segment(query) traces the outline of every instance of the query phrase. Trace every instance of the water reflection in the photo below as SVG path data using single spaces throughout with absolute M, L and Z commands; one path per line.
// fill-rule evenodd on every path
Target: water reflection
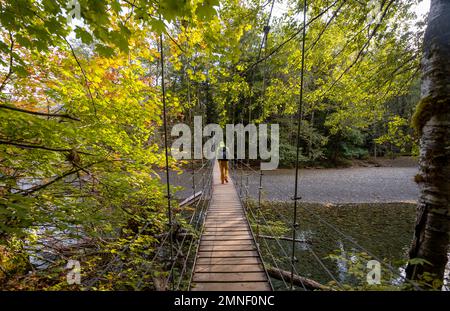
M 414 226 L 415 216 L 415 204 L 396 203 L 394 204 L 349 204 L 329 206 L 318 204 L 302 204 L 299 210 L 299 217 L 298 221 L 301 229 L 297 234 L 298 238 L 311 242 L 311 244 L 297 243 L 295 254 L 298 259 L 296 268 L 300 274 L 324 284 L 329 283 L 332 279 L 324 267 L 341 283 L 351 285 L 359 285 L 366 281 L 365 272 L 367 261 L 373 259 L 366 252 L 374 255 L 386 264 L 382 264 L 383 281 L 389 279 L 394 284 L 401 284 L 404 279 L 404 270 Z M 288 203 L 266 202 L 262 208 L 267 218 L 274 220 L 285 220 L 292 216 L 292 206 Z M 275 241 L 267 241 L 271 252 L 283 258 Z M 289 259 L 282 258 L 279 264 L 286 270 L 290 271 L 290 263 Z M 292 243 L 283 240 L 282 244 L 289 255 L 292 250 Z M 276 289 L 283 289 L 283 282 L 275 281 Z M 333 224 L 339 231 L 332 230 L 326 223 Z M 269 250 L 263 251 L 263 256 L 267 255 Z M 361 270 L 361 275 L 355 274 L 358 269 Z M 312 254 L 311 250 L 316 254 L 320 261 Z M 392 272 L 387 266 L 392 266 Z M 341 232 L 347 236 L 341 236 Z

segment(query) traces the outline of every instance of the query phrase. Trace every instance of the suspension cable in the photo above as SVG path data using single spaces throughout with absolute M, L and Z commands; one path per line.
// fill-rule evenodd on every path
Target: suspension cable
M 330 271 L 323 262 L 320 258 L 315 252 L 312 247 L 307 247 L 307 250 L 309 250 L 315 259 L 324 270 L 330 277 L 333 281 L 335 281 L 338 286 L 342 289 L 343 289 L 343 286 L 342 285 Z M 286 223 L 288 223 L 288 219 L 281 214 L 278 210 L 274 209 L 273 211 L 277 214 L 276 215 Z M 262 217 L 264 217 L 262 213 Z M 295 229 L 298 230 L 298 229 L 299 228 Z M 298 274 L 298 272 L 295 273 Z
M 272 2 L 268 17 L 265 24 L 263 28 L 263 36 L 260 43 L 258 51 L 256 64 L 260 63 L 263 46 L 266 51 L 267 47 L 267 39 L 270 28 L 270 22 L 272 15 L 275 2 L 275 0 L 272 0 Z M 251 111 L 252 113 L 251 104 L 251 100 L 249 96 L 248 109 L 249 116 L 248 119 L 248 123 L 250 124 L 252 118 L 251 117 Z M 252 83 L 254 78 L 255 72 L 257 65 L 252 68 L 250 80 Z M 265 69 L 262 74 L 265 75 Z M 265 80 L 265 76 L 263 79 Z
M 377 256 L 363 247 L 358 243 L 350 236 L 344 233 L 333 225 L 325 220 L 321 217 L 315 213 L 307 209 L 306 209 L 309 213 L 315 217 L 320 221 L 347 240 L 376 260 L 380 262 L 380 264 L 381 264 L 387 267 L 392 273 L 397 275 L 402 279 L 411 285 L 416 289 L 418 290 L 422 290 L 422 288 L 412 281 L 403 276 L 393 267 Z
M 382 260 L 377 256 L 373 254 L 373 253 L 362 246 L 357 242 L 349 235 L 344 232 L 331 223 L 327 221 L 311 209 L 305 209 L 305 211 L 316 218 L 320 222 L 324 224 L 329 228 L 346 240 L 352 244 L 358 249 L 366 253 L 386 267 L 395 275 L 400 277 L 400 278 L 408 283 L 418 290 L 424 290 L 414 282 L 407 279 L 398 272 L 394 267 Z M 274 212 L 282 219 L 286 222 L 288 221 L 282 214 L 275 209 Z M 272 185 L 281 193 L 285 192 L 275 184 Z M 331 238 L 336 237 L 329 233 L 325 231 L 323 232 Z
M 261 214 L 261 216 L 268 229 L 269 229 L 272 235 L 274 236 L 275 240 L 285 256 L 287 257 L 285 258 L 289 258 L 288 252 L 285 250 L 281 243 L 279 238 L 276 235 L 272 228 L 268 223 L 266 218 L 265 218 L 263 214 Z M 291 263 L 291 269 L 293 269 L 294 270 L 296 275 L 299 275 L 298 271 L 296 269 L 293 263 Z M 250 213 L 251 213 L 254 220 L 257 221 L 255 214 L 253 212 L 250 207 Z M 306 288 L 301 278 L 300 280 L 301 284 L 304 290 L 306 291 Z M 265 239 L 262 240 L 266 241 Z
M 208 183 L 209 181 L 210 186 L 208 186 L 208 201 L 207 208 L 208 208 L 211 202 L 211 193 L 213 174 L 213 169 L 212 169 L 211 169 L 209 178 Z M 200 245 L 201 233 L 203 232 L 205 223 L 203 218 L 202 220 L 201 224 L 201 228 L 199 230 L 200 234 L 197 240 L 196 241 L 197 245 L 195 254 L 197 254 L 199 250 Z M 192 282 L 194 272 L 194 268 L 196 264 L 197 258 L 197 256 L 195 256 L 190 275 L 188 285 L 188 289 L 190 289 Z M 211 160 L 211 167 L 213 168 L 213 166 L 214 160 Z
M 342 285 L 330 271 L 319 257 L 312 248 L 308 247 L 307 250 L 309 250 L 315 259 L 324 270 L 337 285 L 342 289 L 345 289 Z M 278 244 L 282 250 L 287 256 L 286 252 L 280 243 L 279 239 L 269 225 L 267 220 L 264 216 L 260 209 L 261 201 L 261 194 L 258 190 L 258 208 L 259 214 L 266 224 L 273 235 Z M 286 223 L 290 223 L 289 222 L 286 217 L 285 217 L 277 210 L 275 209 L 271 212 L 275 212 L 278 217 Z M 259 223 L 256 218 L 255 214 L 254 214 L 250 208 L 250 211 L 257 224 L 257 231 L 259 227 Z M 259 173 L 257 171 L 248 166 L 249 169 L 253 170 L 253 174 Z M 261 182 L 261 175 L 259 175 L 260 183 L 259 189 L 262 189 Z M 295 274 L 299 275 L 299 273 L 295 270 Z M 278 189 L 280 188 L 274 186 Z M 295 269 L 295 265 L 294 268 Z
M 160 45 L 160 55 L 161 77 L 162 103 L 163 105 L 163 119 L 164 137 L 165 159 L 166 180 L 167 194 L 167 210 L 169 230 L 170 252 L 170 260 L 173 260 L 173 238 L 172 234 L 173 229 L 172 216 L 171 202 L 170 179 L 169 169 L 168 146 L 167 123 L 166 98 L 165 82 L 164 61 L 164 55 L 163 36 L 162 32 L 159 37 Z
M 168 240 L 168 238 L 169 234 L 166 234 L 165 238 L 164 238 L 154 256 L 150 262 L 146 263 L 147 267 L 144 272 L 142 277 L 139 281 L 136 288 L 139 290 L 141 287 L 144 277 L 147 275 L 155 260 L 159 254 L 164 245 Z M 189 225 L 191 225 L 196 214 L 199 209 L 200 211 L 199 216 L 203 213 L 204 207 L 203 208 L 204 204 L 200 209 L 198 207 L 202 201 L 202 197 L 204 196 L 204 191 L 202 191 L 202 195 L 196 203 L 194 210 L 195 208 L 195 210 L 191 217 L 189 221 Z M 186 236 L 184 236 L 183 240 L 177 251 L 177 254 L 175 259 L 177 258 L 183 246 Z M 169 278 L 171 274 L 172 273 L 175 262 L 176 261 L 172 261 L 172 267 L 170 271 L 169 272 Z M 202 170 L 205 166 L 204 164 L 198 171 Z M 199 217 L 196 219 L 200 219 L 201 217 L 197 216 Z M 167 284 L 167 279 L 166 282 Z
M 371 252 L 365 248 L 363 247 L 358 243 L 350 236 L 346 234 L 340 230 L 330 223 L 325 220 L 317 214 L 308 209 L 304 209 L 308 212 L 315 217 L 321 222 L 341 236 L 345 239 L 350 242 L 354 245 L 360 250 L 366 253 L 370 256 L 376 260 L 380 262 L 380 264 L 386 266 L 393 274 L 398 276 L 405 281 L 410 284 L 416 289 L 418 290 L 422 290 L 422 288 L 415 283 L 407 279 L 403 276 L 393 267 Z M 331 237 L 333 237 L 330 233 L 326 234 Z
M 303 5 L 303 26 L 302 49 L 301 76 L 300 89 L 300 94 L 299 105 L 298 109 L 299 121 L 297 131 L 296 161 L 295 174 L 295 178 L 294 203 L 294 209 L 292 229 L 292 249 L 291 260 L 293 264 L 295 260 L 296 238 L 296 230 L 298 227 L 297 218 L 297 214 L 298 200 L 302 199 L 298 195 L 298 178 L 299 164 L 300 144 L 301 124 L 301 120 L 303 105 L 303 93 L 304 73 L 305 51 L 306 22 L 306 16 L 307 6 L 306 0 L 304 0 Z M 291 267 L 291 289 L 295 288 L 294 287 L 293 280 L 294 271 Z
M 263 240 L 266 245 L 266 247 L 270 257 L 271 257 L 275 267 L 279 270 L 281 270 L 278 265 L 275 257 L 271 251 L 267 241 L 264 238 Z M 287 290 L 289 287 L 283 275 L 284 274 L 281 274 L 281 278 L 283 282 Z
M 265 239 L 263 239 L 264 243 L 266 244 L 267 250 L 269 253 L 269 255 L 272 259 L 276 268 L 279 269 L 279 267 L 273 254 L 270 249 L 269 245 Z M 287 252 L 283 247 L 280 242 L 279 239 L 275 238 L 279 247 L 280 247 L 281 250 L 285 255 L 287 259 L 289 257 Z M 255 215 L 251 209 L 245 209 L 249 211 L 250 211 L 251 215 L 256 222 L 258 223 L 258 221 L 255 216 Z M 273 231 L 271 227 L 264 218 L 265 225 L 269 228 L 274 236 L 276 236 Z M 243 167 L 243 165 L 250 167 L 254 172 L 258 172 L 257 171 L 253 169 L 241 160 L 240 161 L 238 161 L 242 163 L 241 167 Z M 285 281 L 283 276 L 281 276 L 283 282 L 286 286 L 286 288 L 289 288 L 286 282 Z M 300 281 L 304 289 L 306 290 L 306 289 L 301 279 Z M 236 170 L 233 169 L 232 173 L 236 176 Z M 265 268 L 266 266 L 264 262 L 264 261 L 261 257 L 261 260 L 263 260 L 263 264 Z M 257 242 L 257 246 L 260 254 L 259 248 L 259 244 Z M 242 204 L 242 198 L 240 198 Z M 240 186 L 243 187 L 243 185 Z M 265 269 L 267 272 L 266 268 Z M 297 271 L 296 272 L 298 275 Z
M 200 209 L 198 207 L 202 201 L 202 197 L 203 197 L 205 192 L 203 190 L 201 196 L 197 202 L 194 208 L 195 210 L 191 217 L 189 221 L 189 225 L 191 225 L 196 214 L 199 209 L 200 211 L 199 215 L 203 215 L 202 214 L 204 210 L 204 203 Z M 183 246 L 186 237 L 185 235 L 182 241 L 182 242 L 177 251 L 177 254 L 175 260 L 177 259 Z M 154 257 L 147 267 L 143 275 L 145 277 L 153 263 L 155 259 Z M 169 273 L 169 277 L 171 275 L 175 262 L 174 260 L 172 263 L 171 269 Z M 142 282 L 142 278 L 141 280 L 138 284 L 138 289 L 139 289 Z M 201 217 L 198 216 L 197 220 L 197 224 L 199 223 L 198 222 Z M 165 240 L 166 242 L 167 240 L 167 235 Z M 198 170 L 200 171 L 203 167 Z M 196 224 L 194 230 L 197 226 Z M 166 280 L 166 284 L 167 282 L 169 280 Z M 161 248 L 160 246 L 159 251 Z M 161 243 L 164 244 L 164 243 L 165 242 Z
M 203 200 L 204 203 L 202 207 L 196 222 L 195 228 L 199 234 L 197 239 L 192 239 L 186 256 L 185 258 L 176 289 L 179 290 L 180 285 L 187 266 L 187 262 L 190 256 L 191 250 L 195 242 L 197 246 L 197 250 L 200 243 L 201 234 L 203 230 L 204 220 L 203 216 L 210 205 L 210 201 L 209 197 L 211 194 L 212 171 L 211 169 L 207 183 L 207 193 L 205 190 L 205 197 Z M 192 278 L 192 273 L 194 270 L 196 259 L 195 257 L 191 269 L 191 275 L 189 281 L 188 287 L 189 289 Z
M 169 273 L 169 277 L 171 275 L 175 267 L 176 259 L 177 261 L 178 257 L 182 251 L 183 246 L 185 242 L 187 235 L 184 235 L 181 244 L 178 248 L 177 252 L 175 256 L 175 260 L 173 260 Z M 205 200 L 202 201 L 202 199 L 205 193 L 206 193 L 203 188 L 201 198 L 197 202 L 195 210 L 200 210 L 198 207 L 201 204 L 198 202 L 205 202 Z M 190 219 L 189 224 L 190 225 L 192 225 L 192 223 L 195 217 L 196 213 L 197 212 L 194 212 Z M 198 216 L 196 225 L 198 225 L 199 221 L 200 221 L 201 217 L 199 217 Z M 200 214 L 203 212 L 203 209 L 206 204 L 203 204 L 201 209 L 201 213 Z

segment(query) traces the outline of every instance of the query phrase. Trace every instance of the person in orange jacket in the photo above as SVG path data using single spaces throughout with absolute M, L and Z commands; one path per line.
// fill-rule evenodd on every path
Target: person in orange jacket
M 218 160 L 220 169 L 221 177 L 221 183 L 224 184 L 225 182 L 228 183 L 228 161 L 230 160 L 230 156 L 228 147 L 226 147 L 223 141 L 221 142 L 220 142 L 219 146 L 216 151 L 216 157 Z

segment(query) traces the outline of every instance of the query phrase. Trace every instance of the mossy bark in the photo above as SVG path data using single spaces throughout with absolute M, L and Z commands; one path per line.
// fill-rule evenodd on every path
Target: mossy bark
M 421 102 L 418 104 L 414 118 L 414 125 L 421 135 L 420 144 L 419 175 L 414 179 L 418 182 L 420 189 L 420 197 L 418 203 L 416 225 L 412 245 L 410 251 L 410 259 L 417 258 L 424 259 L 431 264 L 416 265 L 408 264 L 406 271 L 407 277 L 414 280 L 421 279 L 426 274 L 430 274 L 436 279 L 443 280 L 449 244 L 450 214 L 450 85 L 450 0 L 432 0 L 429 18 L 424 40 L 424 52 L 422 60 Z

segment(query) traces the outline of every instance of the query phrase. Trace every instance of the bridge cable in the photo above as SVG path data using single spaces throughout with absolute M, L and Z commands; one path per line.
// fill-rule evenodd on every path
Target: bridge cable
M 302 46 L 301 75 L 300 90 L 300 96 L 298 109 L 298 113 L 299 121 L 297 131 L 296 161 L 295 174 L 295 187 L 293 201 L 294 199 L 294 206 L 292 238 L 292 249 L 291 260 L 293 264 L 296 260 L 295 256 L 296 242 L 296 230 L 298 227 L 297 218 L 297 214 L 298 200 L 302 199 L 298 195 L 298 179 L 299 165 L 300 143 L 301 125 L 301 121 L 303 105 L 303 95 L 304 73 L 305 51 L 306 24 L 306 17 L 307 5 L 306 0 L 304 0 L 303 5 L 303 23 Z M 294 289 L 293 278 L 295 269 L 291 268 L 291 289 Z
M 160 246 L 152 259 L 149 263 L 144 264 L 148 266 L 147 267 L 142 277 L 138 283 L 137 286 L 138 291 L 141 287 L 144 278 L 148 273 L 154 262 L 157 257 L 162 249 L 164 245 L 168 240 L 168 238 L 169 234 L 166 234 L 165 239 L 161 242 Z M 169 273 L 169 277 L 171 275 L 175 262 L 179 255 L 184 243 L 184 240 L 186 236 L 184 236 L 182 243 L 178 249 L 177 254 L 174 261 L 172 261 L 172 267 Z M 189 225 L 191 225 L 194 218 L 198 209 L 199 203 L 200 203 L 202 198 L 200 197 L 198 202 L 197 202 L 195 206 L 195 210 L 189 222 Z M 207 163 L 206 161 L 205 164 L 197 171 L 199 172 L 204 168 Z M 201 209 L 203 212 L 203 207 Z M 166 279 L 166 283 L 167 285 L 167 281 Z M 201 182 L 200 180 L 199 183 Z M 203 197 L 203 192 L 202 195 Z M 201 211 L 200 214 L 202 213 Z
M 173 230 L 172 215 L 171 202 L 170 179 L 169 169 L 168 146 L 167 124 L 166 101 L 165 79 L 164 64 L 164 55 L 163 36 L 162 32 L 159 37 L 160 45 L 160 55 L 161 77 L 162 103 L 163 105 L 163 119 L 164 137 L 165 159 L 166 180 L 167 194 L 167 210 L 169 230 L 170 238 L 169 236 L 170 246 L 170 260 L 173 260 L 173 235 L 172 237 Z
M 261 261 L 270 286 L 273 291 L 273 285 L 269 275 L 267 271 L 266 264 L 262 256 L 260 256 Z M 256 240 L 255 237 L 253 230 L 249 221 L 249 227 L 251 234 L 253 240 L 257 249 L 258 254 L 261 255 L 261 252 L 259 245 Z M 248 210 L 244 201 L 243 202 L 243 198 L 240 194 L 239 197 L 241 205 L 244 207 L 244 212 L 247 220 L 249 219 Z M 278 267 L 275 258 L 271 252 L 268 248 L 269 253 L 273 260 L 276 267 Z M 236 171 L 237 170 L 232 168 L 231 174 L 237 175 Z M 237 163 L 241 162 L 241 169 L 243 168 L 243 164 L 246 164 L 241 160 Z M 241 186 L 242 188 L 242 183 Z
M 196 230 L 199 223 L 199 221 L 203 218 L 201 216 L 203 212 L 206 205 L 207 204 L 203 204 L 201 208 L 197 208 L 199 207 L 201 201 L 202 203 L 206 202 L 203 198 L 204 194 L 206 193 L 203 188 L 202 194 L 197 203 L 195 207 L 195 210 L 189 221 L 189 225 L 192 225 L 192 223 L 195 217 L 197 211 L 200 211 L 195 227 Z M 172 263 L 169 273 L 169 277 L 174 271 L 176 261 L 181 253 L 182 253 L 183 247 L 184 244 L 186 240 L 187 235 L 186 233 L 183 237 L 182 241 L 180 246 L 179 246 L 174 259 L 175 259 Z M 169 279 L 167 277 L 166 284 Z
M 414 282 L 405 278 L 405 277 L 392 266 L 384 261 L 373 253 L 362 246 L 357 242 L 352 237 L 341 230 L 331 223 L 327 221 L 312 210 L 310 209 L 305 209 L 308 213 L 316 218 L 320 222 L 324 224 L 346 240 L 352 244 L 358 249 L 366 253 L 376 260 L 380 262 L 380 264 L 386 266 L 391 272 L 393 274 L 400 277 L 400 278 L 408 283 L 418 290 L 424 290 Z M 273 186 L 281 193 L 283 193 L 283 189 L 280 188 L 274 184 Z M 281 219 L 288 220 L 282 216 L 277 210 L 274 210 Z M 325 234 L 332 238 L 336 237 L 329 233 L 324 231 Z
M 263 224 L 265 224 L 270 231 L 281 250 L 281 252 L 287 257 L 285 258 L 289 258 L 288 252 L 285 249 L 282 245 L 279 238 L 277 236 L 273 230 L 271 224 L 270 226 L 267 220 L 261 212 L 259 207 L 259 214 L 263 220 Z M 248 208 L 251 214 L 257 225 L 257 231 L 259 231 L 259 223 L 258 219 L 255 214 L 252 210 L 251 208 Z M 267 242 L 264 238 L 262 238 L 267 247 L 267 249 L 271 257 L 273 257 L 273 256 L 270 251 L 270 248 Z M 294 270 L 297 275 L 299 275 L 299 274 L 292 262 L 291 261 L 291 266 Z M 300 282 L 302 286 L 305 291 L 307 290 L 302 280 L 300 278 Z M 249 169 L 253 171 L 253 173 L 257 173 L 258 172 L 249 166 L 247 166 Z M 261 195 L 261 191 L 259 191 L 259 198 Z M 261 174 L 260 176 L 260 180 L 261 180 L 262 176 Z M 241 162 L 245 165 L 246 165 L 243 161 Z M 278 265 L 275 266 L 279 269 Z M 287 285 L 286 288 L 290 288 Z M 284 282 L 284 278 L 282 276 L 283 280 Z M 261 186 L 260 189 L 262 188 Z
M 266 54 L 268 34 L 270 30 L 270 22 L 272 15 L 275 2 L 275 0 L 272 0 L 272 2 L 268 17 L 265 24 L 263 28 L 263 36 L 260 43 L 258 51 L 256 64 L 260 63 L 262 51 L 263 47 L 265 51 L 264 53 Z M 251 104 L 251 97 L 249 97 L 248 106 L 248 114 L 249 112 L 248 121 L 249 125 L 250 123 L 252 118 L 251 117 L 251 111 L 252 113 Z M 250 82 L 254 82 L 254 78 L 255 72 L 257 65 L 253 67 L 251 71 Z M 265 75 L 265 68 L 263 71 L 263 75 Z M 265 79 L 265 76 L 262 78 Z

